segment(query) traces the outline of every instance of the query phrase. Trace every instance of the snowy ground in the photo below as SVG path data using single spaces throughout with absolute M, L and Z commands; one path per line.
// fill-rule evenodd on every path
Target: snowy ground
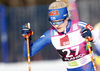
M 43 61 L 31 61 L 31 71 L 66 71 L 66 69 L 62 61 L 60 59 L 58 60 Z M 16 63 L 7 63 L 9 64 L 4 63 L 0 63 L 0 71 L 28 71 L 28 62 L 20 62 Z

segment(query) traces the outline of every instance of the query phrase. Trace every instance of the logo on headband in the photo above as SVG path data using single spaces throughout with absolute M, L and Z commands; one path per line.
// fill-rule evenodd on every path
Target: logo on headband
M 49 16 L 54 16 L 59 15 L 59 14 L 58 10 L 53 11 L 49 12 Z

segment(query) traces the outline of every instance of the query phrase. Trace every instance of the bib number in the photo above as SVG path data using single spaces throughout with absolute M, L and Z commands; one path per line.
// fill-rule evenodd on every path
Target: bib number
M 71 55 L 71 53 L 70 49 L 63 49 L 62 52 L 67 52 L 66 57 L 73 57 L 73 55 Z M 75 56 L 78 55 L 79 50 L 79 46 L 75 46 L 77 47 L 72 47 L 71 50 L 75 50 Z

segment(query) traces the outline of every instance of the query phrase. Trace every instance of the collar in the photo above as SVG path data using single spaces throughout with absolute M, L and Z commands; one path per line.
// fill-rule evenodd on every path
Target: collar
M 62 32 L 60 33 L 64 34 L 68 33 L 71 27 L 71 21 L 73 20 L 69 19 L 68 21 L 68 25 L 66 27 L 64 32 Z

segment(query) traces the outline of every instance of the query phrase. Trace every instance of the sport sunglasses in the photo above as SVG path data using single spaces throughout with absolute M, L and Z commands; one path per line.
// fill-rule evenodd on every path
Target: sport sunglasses
M 50 21 L 50 24 L 55 25 L 60 25 L 64 23 L 64 21 L 66 18 L 64 20 L 55 22 Z

